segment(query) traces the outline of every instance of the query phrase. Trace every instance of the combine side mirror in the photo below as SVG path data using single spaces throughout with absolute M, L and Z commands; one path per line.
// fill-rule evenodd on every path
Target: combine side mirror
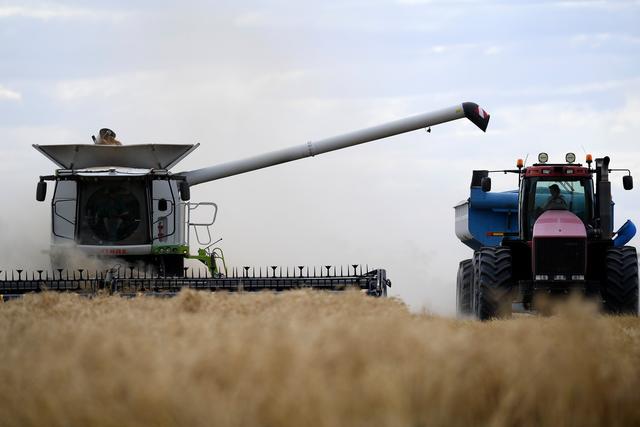
M 623 187 L 625 190 L 629 190 L 633 189 L 633 177 L 630 175 L 625 175 L 627 176 L 623 176 Z
M 36 198 L 37 201 L 41 202 L 45 200 L 46 196 L 47 187 L 47 183 L 44 181 L 39 181 L 37 185 Z
M 166 199 L 163 198 L 158 201 L 158 210 L 162 212 L 166 211 L 168 208 L 168 204 Z
M 189 201 L 190 199 L 190 187 L 188 182 L 185 181 L 181 181 L 179 185 L 181 200 L 185 201 Z
M 487 192 L 491 191 L 491 178 L 489 177 L 483 177 L 481 181 L 481 188 L 483 192 Z

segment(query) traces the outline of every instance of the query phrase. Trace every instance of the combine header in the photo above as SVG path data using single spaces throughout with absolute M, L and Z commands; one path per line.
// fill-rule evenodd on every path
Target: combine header
M 143 145 L 34 145 L 34 147 L 60 167 L 53 175 L 41 176 L 37 186 L 36 199 L 45 201 L 48 181 L 55 183 L 51 206 L 51 271 L 26 272 L 15 270 L 0 272 L 0 294 L 7 296 L 39 291 L 43 289 L 92 293 L 102 289 L 124 294 L 151 293 L 171 294 L 184 287 L 211 290 L 278 290 L 304 288 L 339 290 L 349 287 L 359 288 L 374 296 L 384 296 L 390 283 L 383 269 L 364 269 L 357 266 L 344 269 L 325 267 L 316 271 L 301 267 L 284 271 L 275 267 L 256 271 L 247 267 L 228 272 L 222 250 L 214 245 L 210 228 L 217 217 L 217 204 L 210 202 L 190 202 L 190 190 L 192 186 L 368 142 L 466 117 L 485 132 L 490 116 L 476 104 L 467 102 L 452 107 L 403 119 L 337 136 L 236 161 L 184 172 L 172 173 L 170 169 L 196 149 L 198 145 L 147 144 Z M 69 271 L 79 253 L 84 258 L 103 260 L 105 268 L 90 272 L 82 264 Z M 188 272 L 183 265 L 188 258 L 200 260 L 207 268 L 205 273 Z M 199 247 L 195 255 L 190 252 L 190 235 L 195 236 Z M 197 211 L 205 211 L 210 215 L 206 221 L 194 219 Z
M 173 296 L 184 288 L 213 291 L 261 291 L 265 290 L 278 291 L 298 289 L 306 289 L 338 291 L 348 289 L 359 289 L 372 297 L 386 296 L 386 288 L 392 285 L 384 269 L 370 270 L 359 265 L 338 268 L 329 266 L 316 270 L 301 266 L 290 270 L 275 266 L 263 270 L 245 267 L 241 271 L 234 269 L 229 276 L 219 274 L 213 277 L 208 271 L 185 269 L 183 276 L 168 276 L 145 269 L 130 267 L 124 269 L 116 267 L 103 271 L 88 272 L 82 269 L 72 271 L 60 269 L 52 273 L 41 270 L 28 274 L 20 270 L 9 272 L 0 272 L 0 297 L 5 300 L 21 297 L 25 293 L 48 291 L 72 292 L 90 296 L 99 292 L 114 293 L 124 296 L 134 296 L 142 294 L 160 296 Z

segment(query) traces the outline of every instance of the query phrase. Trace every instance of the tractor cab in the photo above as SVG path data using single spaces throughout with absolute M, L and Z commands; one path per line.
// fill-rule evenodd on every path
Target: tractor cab
M 520 219 L 520 231 L 519 239 L 527 241 L 531 241 L 534 225 L 543 213 L 550 211 L 562 210 L 570 212 L 578 218 L 586 228 L 594 229 L 594 196 L 592 174 L 588 168 L 578 164 L 551 164 L 539 163 L 523 170 L 521 177 L 519 205 Z

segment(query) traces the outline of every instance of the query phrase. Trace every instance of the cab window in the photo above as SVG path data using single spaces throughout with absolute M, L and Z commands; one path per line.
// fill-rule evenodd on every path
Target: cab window
M 526 212 L 527 229 L 530 236 L 532 231 L 534 223 L 541 214 L 548 210 L 566 210 L 570 211 L 580 218 L 587 225 L 591 218 L 591 205 L 590 201 L 591 193 L 591 179 L 561 180 L 531 178 L 528 183 L 527 187 Z

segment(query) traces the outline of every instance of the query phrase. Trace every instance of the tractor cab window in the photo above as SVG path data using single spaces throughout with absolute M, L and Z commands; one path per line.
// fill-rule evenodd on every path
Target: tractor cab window
M 530 235 L 534 224 L 538 217 L 544 212 L 548 210 L 566 210 L 570 211 L 580 218 L 587 225 L 591 219 L 591 179 L 585 179 L 565 180 L 559 179 L 529 178 L 526 187 L 526 200 L 524 200 L 526 207 L 526 217 L 527 227 Z

